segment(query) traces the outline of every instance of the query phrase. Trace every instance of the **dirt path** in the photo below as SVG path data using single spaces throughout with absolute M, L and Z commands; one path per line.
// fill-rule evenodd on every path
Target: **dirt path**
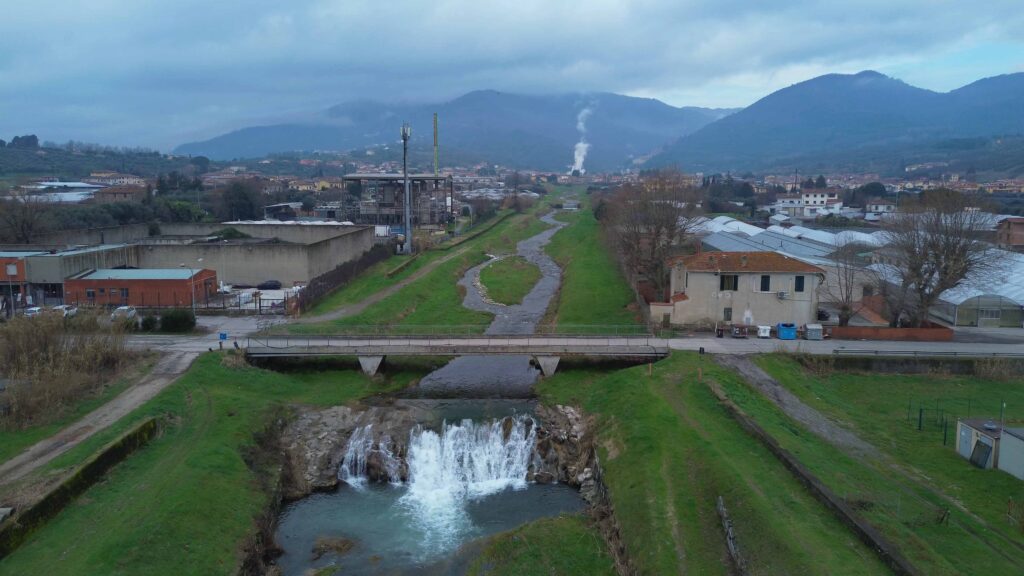
M 737 372 L 787 415 L 795 420 L 823 439 L 859 457 L 877 454 L 877 450 L 849 430 L 836 423 L 820 412 L 804 403 L 753 362 L 750 356 L 717 354 L 712 357 L 719 364 Z
M 304 324 L 324 322 L 335 320 L 361 313 L 367 308 L 391 296 L 403 288 L 427 275 L 443 264 L 465 253 L 468 247 L 463 247 L 427 264 L 406 278 L 391 285 L 384 289 L 379 291 L 356 303 L 341 307 L 328 313 L 312 316 L 304 316 L 290 321 L 291 324 Z
M 0 485 L 9 485 L 14 483 L 76 446 L 97 432 L 106 428 L 122 418 L 156 395 L 184 373 L 199 354 L 198 352 L 173 352 L 162 356 L 151 372 L 138 383 L 132 386 L 110 401 L 51 436 L 31 446 L 9 460 L 0 464 Z

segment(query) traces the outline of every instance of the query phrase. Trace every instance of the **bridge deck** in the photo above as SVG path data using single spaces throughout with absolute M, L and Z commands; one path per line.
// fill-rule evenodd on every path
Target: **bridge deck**
M 352 356 L 429 356 L 496 355 L 658 357 L 669 355 L 668 341 L 652 337 L 581 337 L 513 336 L 445 337 L 325 337 L 304 338 L 282 337 L 248 338 L 246 353 L 254 357 L 345 355 Z

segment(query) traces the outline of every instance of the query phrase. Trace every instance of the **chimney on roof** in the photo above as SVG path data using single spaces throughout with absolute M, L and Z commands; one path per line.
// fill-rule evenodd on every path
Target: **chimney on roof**
M 740 266 L 744 268 L 747 266 L 747 254 L 742 254 L 740 260 Z

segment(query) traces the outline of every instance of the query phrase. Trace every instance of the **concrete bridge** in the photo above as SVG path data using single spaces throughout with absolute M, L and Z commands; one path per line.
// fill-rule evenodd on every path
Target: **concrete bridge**
M 607 357 L 637 359 L 661 359 L 669 354 L 669 341 L 651 336 L 534 336 L 530 335 L 437 337 L 365 336 L 263 337 L 248 337 L 246 344 L 246 355 L 256 358 L 322 356 L 357 356 L 364 373 L 374 375 L 386 356 L 434 356 L 507 355 L 530 356 L 534 358 L 545 376 L 554 375 L 561 357 Z

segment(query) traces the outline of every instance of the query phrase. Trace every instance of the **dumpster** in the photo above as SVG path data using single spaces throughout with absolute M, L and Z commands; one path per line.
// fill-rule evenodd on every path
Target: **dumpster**
M 764 325 L 760 325 L 757 327 L 758 335 L 757 333 L 758 338 L 762 338 L 763 339 L 771 337 L 771 326 Z
M 823 329 L 821 324 L 807 324 L 805 331 L 805 340 L 823 340 Z
M 779 323 L 777 326 L 777 335 L 780 340 L 796 340 L 796 325 L 793 323 Z

